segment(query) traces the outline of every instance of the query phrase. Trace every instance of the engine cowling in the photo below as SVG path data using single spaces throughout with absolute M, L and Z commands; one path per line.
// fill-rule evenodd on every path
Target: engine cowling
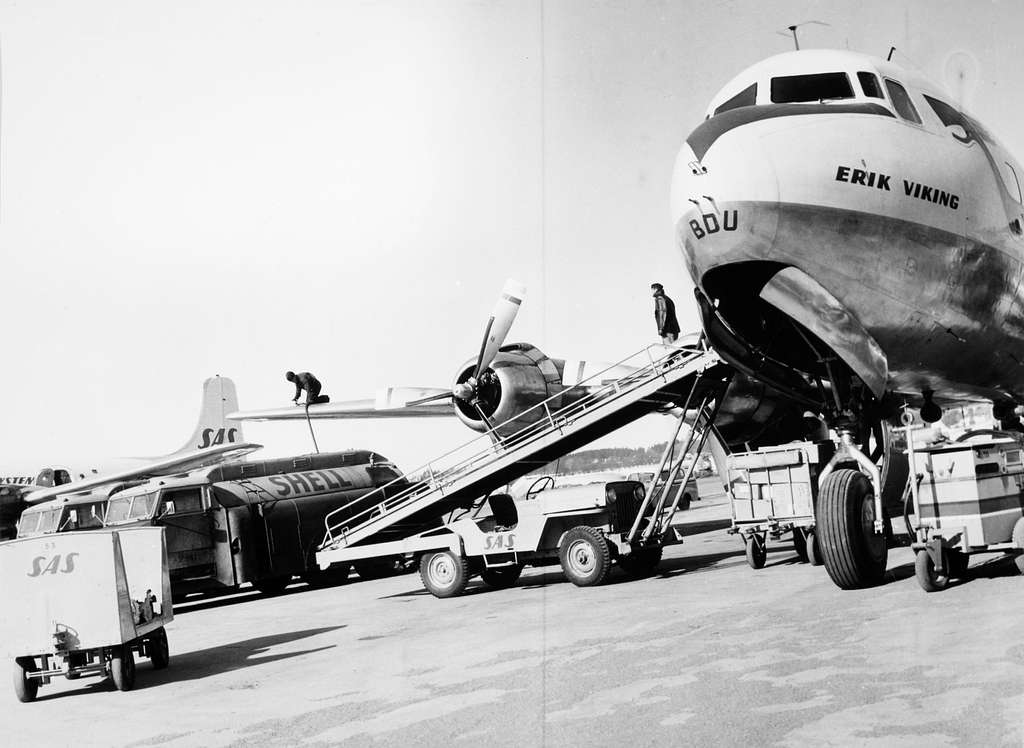
M 549 405 L 551 412 L 569 403 L 565 396 L 568 390 L 562 383 L 562 369 L 565 363 L 550 358 L 534 346 L 526 343 L 517 343 L 501 347 L 490 366 L 480 375 L 477 391 L 480 406 L 500 435 L 507 436 L 546 417 L 544 409 L 534 407 L 559 394 Z M 468 427 L 480 432 L 487 432 L 487 426 L 471 402 L 454 398 L 456 416 Z M 475 371 L 476 359 L 469 359 L 459 369 L 453 384 L 457 386 L 469 380 Z

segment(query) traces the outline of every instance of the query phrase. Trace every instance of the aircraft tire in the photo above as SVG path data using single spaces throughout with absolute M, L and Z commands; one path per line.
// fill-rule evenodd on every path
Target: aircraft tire
M 835 584 L 842 589 L 855 589 L 873 586 L 881 582 L 885 574 L 888 552 L 885 536 L 874 532 L 874 497 L 870 480 L 860 472 L 849 469 L 839 469 L 827 476 L 819 491 L 816 532 L 819 549 L 824 566 Z
M 33 678 L 28 677 L 28 673 L 36 670 L 34 657 L 19 657 L 14 660 L 13 669 L 13 683 L 15 694 L 20 702 L 27 703 L 34 701 L 38 693 L 39 681 Z
M 133 651 L 130 644 L 124 644 L 119 647 L 114 648 L 110 663 L 110 670 L 112 679 L 115 686 L 119 691 L 131 691 L 135 684 L 136 669 Z
M 515 585 L 523 570 L 522 564 L 511 566 L 487 569 L 481 570 L 480 575 L 481 579 L 488 585 L 497 589 L 507 588 Z
M 656 570 L 662 559 L 663 548 L 659 547 L 642 549 L 618 558 L 618 564 L 628 576 L 640 578 L 652 575 Z
M 1012 533 L 1012 544 L 1023 551 L 1015 556 L 1014 560 L 1016 567 L 1021 574 L 1024 574 L 1024 516 L 1015 523 Z
M 756 570 L 764 567 L 766 562 L 767 554 L 767 537 L 756 532 L 745 538 L 744 537 L 746 558 L 748 564 L 751 568 Z
M 803 528 L 794 527 L 792 531 L 794 549 L 800 561 L 806 563 L 809 561 L 808 554 L 808 549 L 807 542 L 808 536 Z
M 425 588 L 437 598 L 446 598 L 458 596 L 465 590 L 470 577 L 468 560 L 460 555 L 457 555 L 449 550 L 424 554 L 420 564 L 420 576 Z
M 559 560 L 566 577 L 576 586 L 595 586 L 605 582 L 612 563 L 611 552 L 607 541 L 601 531 L 589 526 L 577 526 L 567 532 L 559 545 Z
M 169 645 L 166 631 L 162 626 L 150 636 L 148 651 L 154 670 L 160 670 L 168 667 L 170 660 Z
M 948 569 L 940 576 L 936 571 L 934 563 L 929 553 L 925 550 L 921 550 L 917 552 L 915 562 L 915 575 L 919 584 L 925 592 L 930 592 L 941 591 L 947 587 L 950 579 Z

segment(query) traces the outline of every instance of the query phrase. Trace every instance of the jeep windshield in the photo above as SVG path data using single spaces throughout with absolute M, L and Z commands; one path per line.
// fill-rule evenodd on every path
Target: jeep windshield
M 110 499 L 105 517 L 104 524 L 108 526 L 152 518 L 157 502 L 155 493 L 147 493 L 134 496 L 118 496 Z

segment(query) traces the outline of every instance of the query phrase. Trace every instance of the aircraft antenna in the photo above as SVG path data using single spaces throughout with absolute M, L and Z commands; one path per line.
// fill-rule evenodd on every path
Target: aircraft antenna
M 830 24 L 815 20 L 810 20 L 788 26 L 786 31 L 778 31 L 775 33 L 785 36 L 789 36 L 791 33 L 796 50 L 800 50 L 799 42 L 797 34 L 797 29 L 801 26 L 812 24 L 826 26 L 830 26 Z

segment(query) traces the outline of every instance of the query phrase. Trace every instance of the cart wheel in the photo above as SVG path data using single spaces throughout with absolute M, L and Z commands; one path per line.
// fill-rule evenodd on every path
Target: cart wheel
M 689 510 L 691 506 L 692 498 L 690 492 L 685 492 L 677 508 L 678 511 L 682 511 Z
M 114 649 L 110 662 L 110 671 L 115 687 L 121 691 L 129 691 L 134 687 L 136 670 L 133 652 L 130 644 L 126 643 Z
M 480 575 L 482 580 L 490 586 L 498 589 L 512 587 L 521 575 L 523 569 L 523 565 L 513 565 L 513 566 L 485 569 L 481 571 Z
M 638 578 L 648 576 L 654 573 L 662 558 L 663 548 L 659 547 L 641 549 L 627 555 L 618 558 L 618 565 L 630 576 Z
M 165 629 L 161 627 L 151 635 L 148 648 L 149 656 L 155 670 L 160 670 L 168 667 L 170 658 L 169 651 L 169 645 L 167 635 Z
M 927 592 L 941 591 L 946 588 L 949 582 L 949 577 L 948 570 L 942 575 L 937 574 L 934 564 L 931 557 L 927 551 L 923 550 L 917 552 L 915 563 L 915 569 L 916 577 L 921 587 Z
M 28 673 L 35 671 L 36 667 L 34 658 L 28 657 L 15 658 L 13 672 L 13 682 L 15 694 L 20 702 L 27 703 L 35 700 L 39 686 L 39 681 L 28 676 Z
M 806 541 L 807 557 L 808 563 L 812 566 L 822 566 L 822 561 L 821 554 L 816 532 L 812 529 L 807 531 L 806 536 Z
M 803 528 L 794 527 L 792 531 L 794 549 L 800 561 L 805 563 L 808 562 L 807 533 Z
M 826 477 L 819 491 L 816 529 L 822 561 L 834 583 L 842 589 L 852 589 L 872 586 L 883 581 L 887 563 L 888 549 L 884 535 L 874 532 L 875 513 L 872 483 L 866 476 L 856 470 L 838 469 Z
M 467 560 L 461 556 L 448 550 L 426 554 L 422 557 L 420 567 L 420 576 L 425 588 L 436 597 L 443 598 L 458 596 L 465 590 L 470 577 Z
M 947 565 L 948 575 L 953 578 L 962 579 L 967 575 L 969 564 L 969 555 L 957 550 L 951 550 L 947 552 L 945 559 Z
M 1013 545 L 1022 550 L 1022 553 L 1017 555 L 1014 559 L 1016 567 L 1021 574 L 1024 574 L 1024 516 L 1015 523 L 1012 533 L 1012 541 Z
M 763 568 L 766 562 L 767 554 L 767 537 L 758 533 L 753 533 L 749 537 L 744 539 L 746 547 L 746 559 L 751 568 L 755 569 L 759 569 Z
M 606 578 L 612 564 L 611 553 L 607 541 L 601 531 L 589 526 L 577 526 L 567 531 L 559 546 L 559 560 L 566 577 L 576 586 L 593 586 L 601 584 Z

